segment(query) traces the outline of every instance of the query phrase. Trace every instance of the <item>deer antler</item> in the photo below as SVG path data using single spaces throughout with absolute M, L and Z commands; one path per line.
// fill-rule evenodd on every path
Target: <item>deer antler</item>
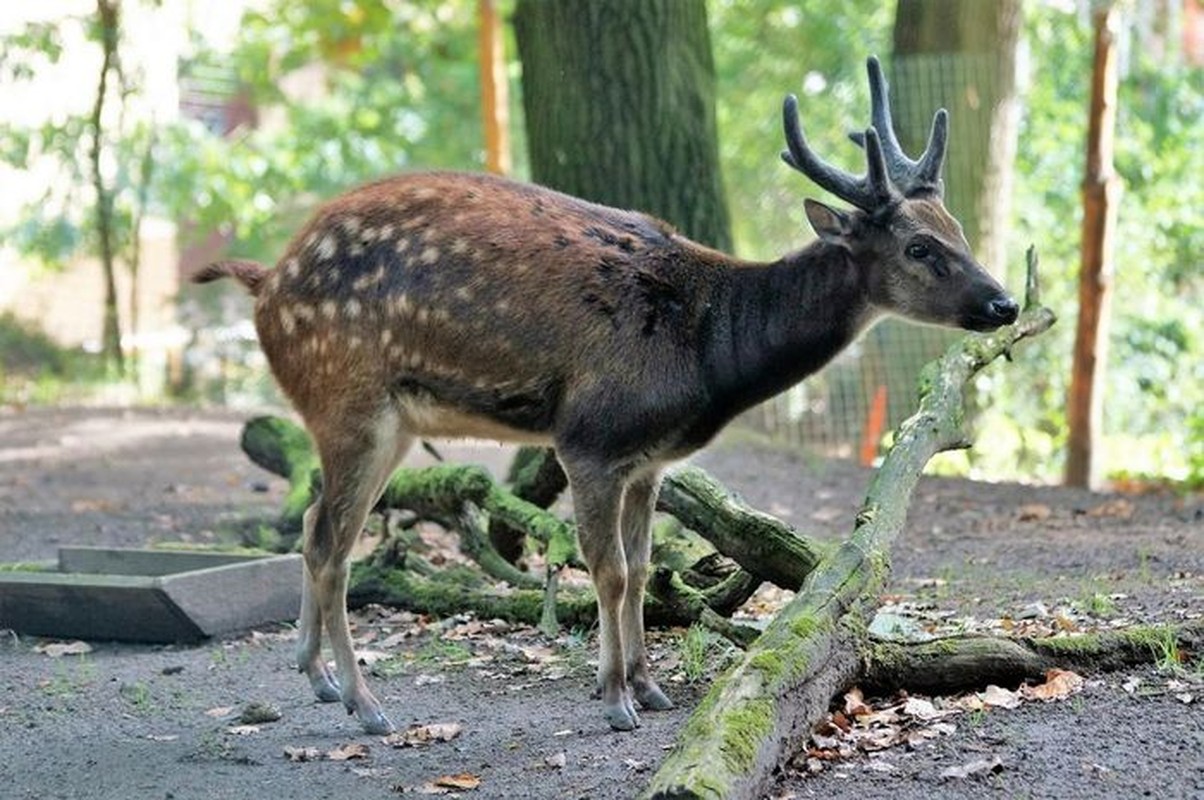
M 872 56 L 866 61 L 871 94 L 871 112 L 872 124 L 881 138 L 881 146 L 890 180 L 905 197 L 931 192 L 939 197 L 943 195 L 943 183 L 941 173 L 947 144 L 948 112 L 942 108 L 935 113 L 925 150 L 918 160 L 912 160 L 903 152 L 894 131 L 889 101 L 889 90 L 877 58 Z M 853 141 L 864 148 L 866 140 L 863 133 L 854 132 L 849 134 Z
M 866 211 L 871 211 L 892 202 L 899 197 L 889 178 L 878 134 L 874 127 L 868 128 L 862 136 L 867 156 L 867 175 L 858 177 L 830 165 L 812 151 L 806 142 L 799 119 L 797 97 L 788 94 L 782 107 L 787 150 L 782 151 L 781 156 L 786 163 L 810 178 L 816 183 L 846 201 Z

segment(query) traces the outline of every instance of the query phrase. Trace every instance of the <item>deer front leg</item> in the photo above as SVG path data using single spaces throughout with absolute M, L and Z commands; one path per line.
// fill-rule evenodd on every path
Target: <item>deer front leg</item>
M 667 710 L 673 708 L 673 704 L 652 678 L 647 661 L 643 615 L 643 606 L 651 547 L 651 523 L 660 481 L 659 471 L 651 471 L 632 480 L 624 495 L 622 515 L 622 534 L 627 566 L 627 584 L 622 613 L 622 623 L 625 659 L 625 674 L 635 698 L 642 708 L 652 710 Z
M 624 481 L 606 466 L 584 465 L 569 462 L 564 464 L 569 478 L 578 526 L 578 535 L 582 554 L 590 573 L 597 597 L 600 647 L 597 681 L 607 722 L 614 730 L 633 730 L 639 722 L 626 681 L 622 619 L 624 597 L 627 590 L 627 568 L 619 526 L 620 508 Z

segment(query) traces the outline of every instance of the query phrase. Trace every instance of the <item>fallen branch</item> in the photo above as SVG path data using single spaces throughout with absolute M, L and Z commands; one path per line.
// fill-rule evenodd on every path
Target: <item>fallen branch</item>
M 889 548 L 903 526 L 911 494 L 928 459 L 943 450 L 965 446 L 963 388 L 972 376 L 1001 355 L 1009 354 L 1016 342 L 1047 330 L 1054 322 L 1052 311 L 1036 305 L 1030 292 L 1025 311 L 1014 324 L 987 335 L 967 336 L 922 370 L 918 411 L 903 423 L 870 488 L 850 539 L 829 554 L 806 579 L 796 597 L 779 613 L 737 664 L 720 677 L 680 732 L 675 746 L 643 795 L 656 798 L 751 798 L 760 796 L 775 769 L 805 737 L 837 691 L 850 685 L 859 673 L 861 654 L 869 648 L 867 625 L 889 575 Z M 1035 285 L 1036 257 L 1029 249 L 1029 285 Z
M 574 527 L 554 515 L 500 487 L 485 469 L 475 466 L 439 465 L 415 469 L 398 469 L 387 482 L 378 507 L 406 509 L 459 534 L 462 552 L 478 564 L 484 575 L 473 581 L 442 580 L 429 569 L 413 570 L 414 556 L 382 558 L 355 567 L 349 595 L 352 606 L 374 602 L 440 616 L 472 610 L 479 615 L 535 624 L 552 636 L 562 624 L 589 626 L 597 618 L 593 592 L 559 590 L 559 575 L 566 565 L 579 565 Z M 659 584 L 647 598 L 645 617 L 648 625 L 688 625 L 699 622 L 743 645 L 753 638 L 747 629 L 724 620 L 755 591 L 762 579 L 738 569 L 707 588 L 692 587 L 679 578 Z M 254 462 L 290 481 L 284 517 L 298 521 L 319 487 L 317 460 L 306 432 L 292 421 L 276 417 L 258 417 L 246 422 L 242 437 L 243 449 Z M 517 568 L 495 549 L 487 526 L 494 521 L 542 542 L 548 571 L 544 581 Z M 483 585 L 485 576 L 510 585 L 505 591 Z M 703 475 L 695 480 L 717 494 L 723 491 Z
M 1188 624 L 1141 626 L 1116 631 L 1032 639 L 1019 639 L 985 636 L 964 636 L 944 638 L 917 644 L 875 643 L 870 646 L 857 684 L 868 694 L 885 694 L 904 688 L 911 692 L 930 694 L 947 694 L 982 688 L 989 684 L 1013 686 L 1027 680 L 1040 680 L 1051 667 L 1083 672 L 1111 671 L 1160 661 L 1175 653 L 1204 653 L 1204 620 Z

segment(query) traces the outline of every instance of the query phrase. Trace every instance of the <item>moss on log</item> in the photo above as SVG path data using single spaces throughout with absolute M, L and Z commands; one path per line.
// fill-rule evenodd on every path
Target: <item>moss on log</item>
M 945 694 L 982 688 L 989 684 L 1016 685 L 1024 681 L 1041 679 L 1048 670 L 1055 667 L 1083 672 L 1112 671 L 1174 658 L 1174 653 L 1204 652 L 1204 620 L 1187 624 L 1138 626 L 1122 630 L 1035 639 L 982 636 L 964 636 L 944 638 L 917 644 L 875 642 L 867 650 L 858 684 L 868 693 L 883 694 L 904 688 L 909 691 L 933 694 Z
M 850 539 L 825 557 L 804 582 L 795 598 L 779 613 L 737 664 L 720 677 L 681 731 L 675 745 L 642 796 L 648 798 L 752 798 L 761 796 L 776 766 L 787 758 L 827 707 L 831 697 L 857 677 L 861 655 L 869 645 L 866 623 L 889 576 L 889 547 L 903 527 L 910 497 L 926 463 L 937 452 L 965 444 L 963 388 L 972 376 L 1001 355 L 1009 354 L 1016 342 L 1047 330 L 1054 322 L 1052 311 L 1035 305 L 1031 294 L 1017 323 L 990 334 L 966 336 L 922 372 L 920 408 L 898 428 L 893 445 L 871 485 Z M 1036 276 L 1036 258 L 1030 249 L 1029 276 Z
M 243 427 L 240 442 L 242 448 L 254 461 L 265 469 L 288 480 L 289 486 L 281 512 L 280 527 L 287 533 L 301 532 L 303 514 L 310 504 L 313 492 L 320 475 L 320 464 L 305 429 L 286 419 L 272 416 L 260 416 L 249 420 Z
M 657 507 L 706 539 L 721 553 L 731 558 L 747 571 L 786 589 L 796 590 L 819 562 L 826 549 L 816 542 L 803 537 L 790 526 L 769 515 L 751 508 L 702 470 L 694 466 L 668 473 L 662 484 Z

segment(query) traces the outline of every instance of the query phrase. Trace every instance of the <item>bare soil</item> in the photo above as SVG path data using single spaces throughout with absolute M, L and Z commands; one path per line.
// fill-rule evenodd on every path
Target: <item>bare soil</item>
M 466 619 L 424 620 L 383 608 L 359 612 L 355 632 L 363 648 L 378 653 L 373 683 L 397 726 L 459 723 L 459 737 L 418 748 L 394 748 L 366 735 L 337 707 L 317 704 L 292 666 L 293 626 L 281 624 L 192 647 L 91 642 L 91 653 L 53 658 L 38 650 L 44 639 L 5 632 L 0 649 L 0 794 L 7 798 L 372 798 L 425 790 L 441 777 L 456 776 L 477 788 L 443 791 L 481 798 L 628 798 L 638 794 L 708 682 L 688 679 L 679 630 L 654 634 L 655 668 L 679 709 L 642 715 L 643 726 L 632 735 L 610 732 L 590 697 L 595 643 L 586 631 L 567 632 L 553 642 L 528 629 Z M 968 628 L 1005 616 L 1021 626 L 1067 625 L 1081 628 L 1194 618 L 1204 614 L 1204 510 L 1199 499 L 1161 493 L 1125 497 L 1054 488 L 925 478 L 916 493 L 904 538 L 896 549 L 890 601 L 947 625 L 960 619 Z M 244 415 L 221 411 L 40 409 L 0 411 L 0 562 L 52 559 L 61 544 L 141 546 L 161 542 L 229 543 L 275 518 L 284 482 L 252 466 L 237 447 Z M 1204 798 L 1204 697 L 1198 653 L 1178 667 L 1089 676 L 1086 690 L 1064 701 L 960 716 L 953 731 L 927 741 L 833 762 L 811 775 L 804 760 L 783 770 L 770 797 Z M 694 459 L 754 504 L 816 535 L 834 538 L 848 531 L 872 473 L 841 462 L 814 460 L 737 435 L 726 438 Z M 445 455 L 502 467 L 509 453 L 502 448 L 445 447 Z M 282 718 L 238 731 L 240 713 L 251 703 L 274 705 Z M 944 770 L 998 757 L 998 766 L 966 778 L 942 778 Z M 713 644 L 702 662 L 713 670 L 724 661 L 723 647 Z M 315 751 L 317 760 L 290 761 L 285 752 Z

